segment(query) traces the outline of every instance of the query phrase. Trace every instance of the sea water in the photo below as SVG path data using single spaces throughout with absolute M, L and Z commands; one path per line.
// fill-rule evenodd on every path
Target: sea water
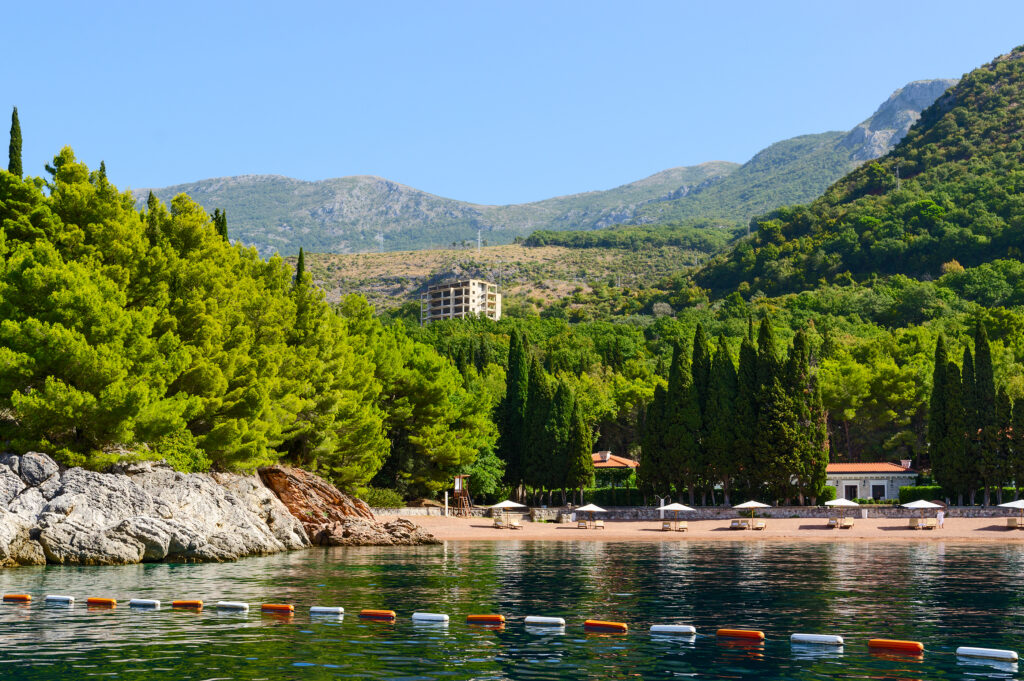
M 391 679 L 919 679 L 1018 678 L 1017 666 L 959 659 L 953 653 L 958 645 L 1024 650 L 1024 545 L 893 542 L 780 543 L 776 542 L 698 543 L 510 542 L 449 542 L 441 546 L 315 549 L 223 564 L 20 568 L 0 571 L 0 587 L 6 593 L 32 593 L 33 604 L 0 606 L 0 679 L 244 679 L 248 680 Z M 918 640 L 927 648 L 922 657 L 870 654 L 866 640 L 874 637 Z M 716 640 L 716 628 L 762 629 L 767 639 L 762 646 Z M 790 645 L 793 632 L 843 635 L 844 648 Z M 584 633 L 582 623 L 587 617 L 628 623 L 626 635 Z M 651 635 L 648 628 L 655 623 L 692 624 L 698 630 L 696 639 Z M 466 614 L 504 613 L 508 624 L 500 630 L 465 625 Z M 563 617 L 565 630 L 526 629 L 521 621 L 527 615 Z M 396 610 L 395 624 L 362 620 L 356 616 L 361 608 Z M 447 613 L 452 619 L 447 626 L 413 624 L 413 611 Z M 260 614 L 259 603 L 294 603 L 294 618 Z M 218 599 L 251 603 L 250 613 L 219 613 L 211 607 Z M 208 607 L 199 613 L 169 609 L 172 599 L 203 599 Z M 309 616 L 310 605 L 345 607 L 343 619 Z M 128 609 L 129 598 L 157 598 L 165 604 L 159 611 Z M 75 595 L 74 608 L 43 605 L 46 593 Z M 89 596 L 118 598 L 116 609 L 88 609 L 84 602 Z

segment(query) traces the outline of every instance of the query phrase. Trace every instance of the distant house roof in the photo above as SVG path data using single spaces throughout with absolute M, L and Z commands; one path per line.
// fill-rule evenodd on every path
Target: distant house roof
M 900 473 L 909 474 L 917 474 L 912 469 L 906 468 L 899 464 L 884 462 L 876 462 L 872 463 L 829 463 L 826 470 L 827 474 L 855 473 L 863 473 L 896 474 Z
M 623 457 L 614 455 L 609 451 L 601 451 L 592 454 L 592 462 L 595 468 L 635 468 L 639 465 L 637 461 Z

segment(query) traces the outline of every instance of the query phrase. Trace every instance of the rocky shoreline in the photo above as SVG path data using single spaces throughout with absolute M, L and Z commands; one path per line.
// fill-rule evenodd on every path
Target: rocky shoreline
M 112 565 L 162 561 L 173 562 L 225 561 L 318 545 L 383 545 L 437 543 L 436 539 L 405 519 L 378 523 L 365 505 L 308 472 L 275 466 L 252 475 L 221 473 L 183 474 L 158 461 L 121 464 L 102 474 L 78 468 L 61 469 L 47 454 L 33 453 L 0 456 L 0 568 L 21 565 Z

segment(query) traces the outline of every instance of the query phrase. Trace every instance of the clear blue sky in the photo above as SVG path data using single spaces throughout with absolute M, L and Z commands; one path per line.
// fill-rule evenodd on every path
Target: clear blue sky
M 274 173 L 312 180 L 358 174 L 378 175 L 444 196 L 483 203 L 512 203 L 616 186 L 667 168 L 718 159 L 741 162 L 772 142 L 800 134 L 849 128 L 868 116 L 895 89 L 914 79 L 957 77 L 1024 41 L 1024 1 L 922 2 L 562 2 L 253 2 L 7 3 L 0 32 L 5 58 L 0 75 L 0 105 L 20 107 L 26 173 L 43 175 L 43 165 L 66 143 L 93 167 L 103 158 L 113 181 L 123 187 L 151 187 L 244 173 Z

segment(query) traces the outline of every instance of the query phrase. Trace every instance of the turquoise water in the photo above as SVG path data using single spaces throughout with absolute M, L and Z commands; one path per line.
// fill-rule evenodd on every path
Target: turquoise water
M 1024 545 L 859 543 L 574 543 L 524 542 L 450 543 L 437 547 L 318 549 L 224 564 L 67 568 L 23 568 L 0 571 L 0 588 L 6 593 L 32 593 L 34 604 L 0 606 L 0 679 L 266 679 L 270 680 L 363 679 L 893 679 L 1018 678 L 1017 668 L 958 660 L 952 653 L 960 644 L 1024 651 Z M 253 610 L 247 615 L 171 611 L 166 605 L 174 598 L 249 601 Z M 869 655 L 866 639 L 875 637 L 922 640 L 927 650 L 922 658 Z M 718 627 L 757 628 L 768 636 L 764 646 L 724 645 L 711 636 Z M 791 647 L 788 638 L 792 632 L 840 634 L 847 638 L 844 650 Z M 631 626 L 628 635 L 586 635 L 580 624 L 587 617 L 625 621 Z M 652 623 L 692 623 L 702 635 L 693 640 L 652 636 L 647 630 Z M 561 616 L 568 622 L 563 633 L 528 631 L 520 619 L 527 615 Z M 500 631 L 466 626 L 466 613 L 504 613 L 510 622 Z M 361 621 L 353 615 L 361 608 L 391 608 L 400 614 L 396 624 Z M 414 610 L 451 614 L 448 627 L 414 625 L 408 618 Z M 297 615 L 288 620 L 261 614 L 260 602 L 295 603 Z M 341 605 L 348 613 L 343 620 L 310 619 L 309 605 Z M 89 610 L 83 602 L 89 595 L 125 599 L 115 610 Z M 131 597 L 162 599 L 166 607 L 156 613 L 126 608 Z M 42 605 L 46 593 L 74 595 L 80 602 L 72 609 Z

